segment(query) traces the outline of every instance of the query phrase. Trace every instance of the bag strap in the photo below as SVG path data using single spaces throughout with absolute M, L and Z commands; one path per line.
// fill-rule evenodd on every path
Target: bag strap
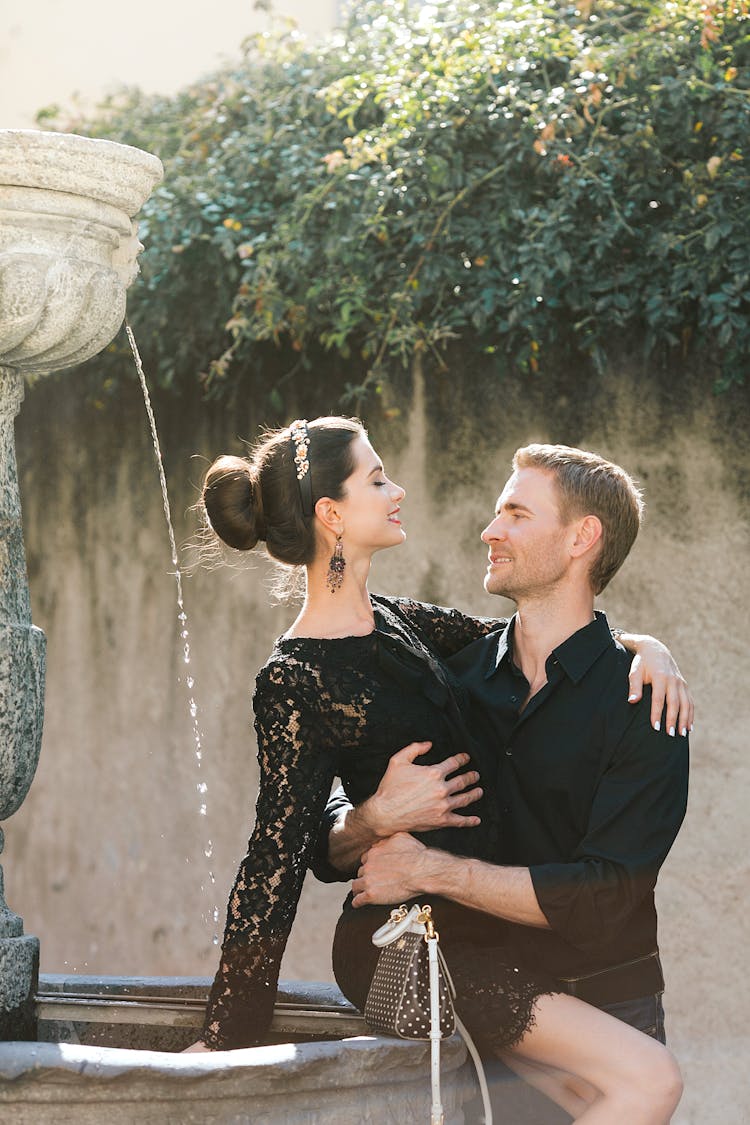
M 440 967 L 437 935 L 434 931 L 426 936 L 428 954 L 430 997 L 430 1028 L 432 1101 L 431 1106 L 431 1125 L 443 1125 L 444 1115 L 441 1099 L 440 1078 L 440 1043 L 441 1043 L 439 986 L 440 982 Z
M 455 1019 L 457 1029 L 463 1038 L 474 1063 L 479 1084 L 483 1106 L 485 1125 L 493 1125 L 492 1111 L 488 1087 L 482 1062 L 477 1048 L 467 1029 L 456 1014 Z
M 409 910 L 405 905 L 401 906 L 391 911 L 389 919 L 373 933 L 371 940 L 376 947 L 382 948 L 394 942 L 407 931 L 424 935 L 426 931 L 425 923 L 418 920 L 422 913 L 422 908 L 418 905 L 413 905 Z
M 442 969 L 449 994 L 452 1000 L 455 1001 L 456 997 L 456 989 L 449 969 L 438 943 L 438 958 Z
M 439 990 L 441 965 L 447 975 L 449 987 L 455 997 L 455 990 L 444 959 L 439 947 L 437 934 L 433 930 L 433 936 L 427 935 L 430 994 L 431 1085 L 432 1089 L 431 1125 L 443 1125 L 444 1113 L 441 1100 L 440 1077 L 440 1005 Z M 455 1014 L 456 1027 L 463 1038 L 476 1070 L 483 1106 L 485 1125 L 493 1125 L 493 1117 L 486 1077 L 479 1052 L 471 1036 L 459 1017 Z

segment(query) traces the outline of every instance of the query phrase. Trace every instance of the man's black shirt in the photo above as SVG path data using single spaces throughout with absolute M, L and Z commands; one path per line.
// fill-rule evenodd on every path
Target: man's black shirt
M 596 619 L 559 645 L 546 661 L 547 683 L 524 705 L 530 685 L 511 657 L 515 617 L 506 627 L 468 645 L 447 662 L 479 706 L 487 724 L 486 740 L 495 747 L 497 773 L 491 780 L 501 812 L 497 864 L 528 867 L 540 907 L 551 929 L 511 925 L 515 947 L 525 963 L 558 977 L 574 977 L 642 957 L 657 949 L 654 888 L 660 867 L 670 849 L 685 814 L 688 779 L 688 739 L 653 730 L 650 721 L 650 692 L 637 704 L 627 703 L 630 657 L 612 638 L 605 616 L 597 612 Z M 635 994 L 657 991 L 660 983 L 652 978 L 639 981 Z

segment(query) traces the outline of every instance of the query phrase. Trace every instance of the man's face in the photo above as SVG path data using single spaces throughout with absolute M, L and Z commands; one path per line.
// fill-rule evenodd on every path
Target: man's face
M 516 602 L 543 597 L 560 584 L 571 562 L 566 546 L 570 536 L 570 525 L 563 524 L 560 518 L 557 486 L 553 474 L 545 469 L 523 468 L 514 472 L 506 484 L 497 503 L 495 517 L 482 533 L 481 538 L 489 546 L 489 563 L 484 581 L 486 592 L 511 598 Z

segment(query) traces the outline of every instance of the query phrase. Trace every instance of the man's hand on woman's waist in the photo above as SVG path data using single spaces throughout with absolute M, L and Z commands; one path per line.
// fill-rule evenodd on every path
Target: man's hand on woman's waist
M 426 831 L 444 827 L 472 828 L 480 824 L 480 817 L 473 815 L 461 815 L 458 811 L 472 804 L 482 796 L 482 790 L 477 784 L 480 775 L 473 770 L 458 774 L 470 761 L 469 754 L 461 753 L 450 756 L 441 763 L 425 766 L 417 764 L 416 759 L 431 748 L 430 742 L 414 742 L 393 755 L 375 794 L 356 808 L 345 809 L 330 832 L 328 857 L 331 864 L 343 872 L 355 870 L 363 853 L 376 842 L 400 832 Z

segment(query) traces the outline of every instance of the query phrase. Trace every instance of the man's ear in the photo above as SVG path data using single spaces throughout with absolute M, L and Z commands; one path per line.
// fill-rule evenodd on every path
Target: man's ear
M 323 527 L 335 537 L 343 533 L 343 524 L 340 510 L 335 501 L 327 497 L 322 497 L 316 502 L 314 511 Z
M 575 522 L 574 526 L 575 536 L 570 547 L 571 557 L 579 558 L 584 556 L 601 542 L 602 534 L 602 525 L 600 519 L 593 515 L 588 515 Z

